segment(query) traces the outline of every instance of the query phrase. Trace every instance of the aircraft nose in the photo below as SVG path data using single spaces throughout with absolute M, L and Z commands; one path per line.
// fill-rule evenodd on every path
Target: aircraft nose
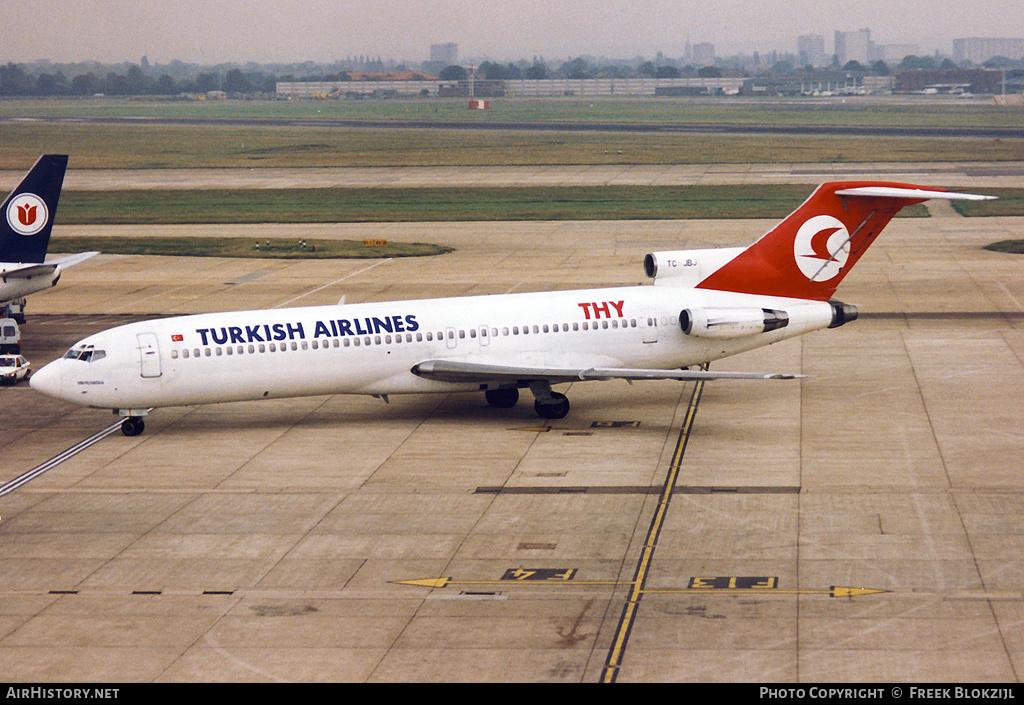
M 62 398 L 62 378 L 60 360 L 56 360 L 46 365 L 31 376 L 28 382 L 32 388 L 42 393 L 58 398 Z

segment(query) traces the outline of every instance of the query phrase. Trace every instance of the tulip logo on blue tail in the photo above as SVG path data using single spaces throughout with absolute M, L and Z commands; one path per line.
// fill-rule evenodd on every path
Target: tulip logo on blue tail
M 48 220 L 48 210 L 44 201 L 33 193 L 23 193 L 11 199 L 6 212 L 7 222 L 16 233 L 27 237 L 39 233 L 44 227 Z

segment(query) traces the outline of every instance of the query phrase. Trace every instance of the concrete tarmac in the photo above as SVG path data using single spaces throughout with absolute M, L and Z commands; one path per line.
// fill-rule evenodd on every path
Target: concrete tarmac
M 708 383 L 695 401 L 693 384 L 611 382 L 570 384 L 571 414 L 558 422 L 541 421 L 526 399 L 512 410 L 491 409 L 478 394 L 380 399 L 339 396 L 156 410 L 141 437 L 111 435 L 0 500 L 0 667 L 8 680 L 28 682 L 317 681 L 436 681 L 1016 682 L 1024 668 L 1024 434 L 1017 385 L 1024 383 L 1024 272 L 1019 257 L 981 250 L 987 242 L 1024 236 L 1024 218 L 962 219 L 939 209 L 932 218 L 894 220 L 840 288 L 837 298 L 861 306 L 862 320 L 717 363 L 719 369 L 797 372 L 813 376 L 797 381 Z M 68 271 L 57 288 L 31 297 L 24 349 L 37 368 L 90 332 L 148 315 L 392 299 L 643 283 L 642 255 L 650 250 L 747 244 L 771 224 L 763 221 L 238 226 L 246 235 L 406 239 L 453 244 L 456 252 L 426 259 L 298 262 L 100 255 Z M 1 390 L 0 483 L 27 471 L 115 421 L 109 412 L 65 406 L 21 385 Z M 221 226 L 181 231 L 233 233 Z

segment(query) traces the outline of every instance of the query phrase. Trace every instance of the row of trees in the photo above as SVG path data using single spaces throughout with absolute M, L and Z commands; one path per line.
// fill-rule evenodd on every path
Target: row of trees
M 91 71 L 69 77 L 62 71 L 29 73 L 21 65 L 10 63 L 0 67 L 0 96 L 90 96 L 98 94 L 113 95 L 171 95 L 205 93 L 212 91 L 246 94 L 275 92 L 277 80 L 296 80 L 291 77 L 279 78 L 271 74 L 230 69 L 223 75 L 218 72 L 201 72 L 189 77 L 174 79 L 167 72 L 154 76 L 145 72 L 137 65 L 130 66 L 126 72 L 107 71 L 103 76 Z
M 96 65 L 68 76 L 76 67 L 53 68 L 45 65 L 32 72 L 23 65 L 11 63 L 0 66 L 0 96 L 162 95 L 199 94 L 220 90 L 230 94 L 273 94 L 278 81 L 339 81 L 352 80 L 347 70 L 405 70 L 404 66 L 385 67 L 383 61 L 359 57 L 330 66 L 310 64 L 271 67 L 295 72 L 278 75 L 253 64 L 225 69 L 192 67 L 176 62 L 164 67 L 151 67 L 144 56 L 141 65 L 132 64 L 106 68 Z M 895 71 L 906 71 L 960 68 L 950 60 L 929 56 L 907 56 L 894 68 L 880 61 L 865 67 L 856 62 L 817 69 L 798 65 L 792 55 L 773 54 L 764 57 L 753 55 L 720 60 L 716 66 L 695 67 L 659 57 L 659 61 L 607 61 L 579 58 L 564 62 L 556 68 L 550 68 L 542 58 L 511 63 L 483 62 L 475 70 L 475 77 L 487 80 L 506 80 L 560 78 L 626 78 L 637 77 L 670 78 L 679 77 L 762 76 L 791 77 L 796 73 L 809 78 L 826 77 L 836 71 L 866 75 L 888 75 Z M 997 57 L 983 64 L 987 68 L 1024 68 L 1024 61 Z M 468 74 L 463 66 L 449 66 L 439 71 L 441 80 L 464 80 Z

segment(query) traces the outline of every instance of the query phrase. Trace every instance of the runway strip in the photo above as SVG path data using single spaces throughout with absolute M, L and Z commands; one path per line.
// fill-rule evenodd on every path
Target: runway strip
M 623 657 L 651 566 L 654 551 L 666 517 L 683 456 L 690 436 L 705 382 L 703 380 L 696 382 L 660 496 L 659 503 L 649 528 L 631 586 L 629 595 L 623 610 L 601 678 L 601 683 L 615 683 L 621 666 Z M 705 370 L 709 367 L 705 364 L 701 368 Z
M 30 120 L 43 123 L 76 123 L 134 125 L 196 125 L 331 128 L 398 129 L 545 131 L 595 132 L 757 134 L 906 137 L 918 137 L 1016 139 L 1024 138 L 1024 130 L 1012 127 L 861 125 L 829 125 L 714 123 L 651 123 L 556 121 L 549 122 L 441 120 L 367 120 L 332 118 L 279 117 L 267 118 L 233 117 L 91 116 L 32 116 Z M 3 117 L 0 122 L 24 121 L 25 117 Z
M 110 435 L 118 431 L 121 427 L 123 419 L 119 418 L 115 423 L 90 437 L 67 449 L 53 458 L 12 480 L 0 487 L 0 498 L 34 479 Z

